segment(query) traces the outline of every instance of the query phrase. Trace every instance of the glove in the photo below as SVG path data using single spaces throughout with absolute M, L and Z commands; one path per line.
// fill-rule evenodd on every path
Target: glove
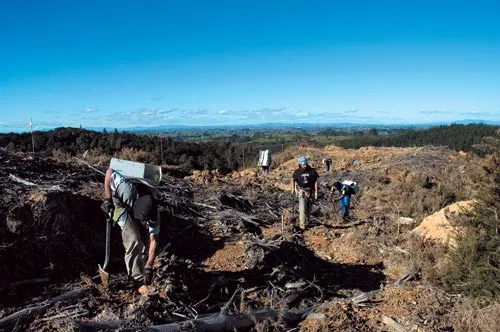
M 314 198 L 314 200 L 317 200 L 318 198 L 318 193 L 319 192 L 315 191 Z
M 107 199 L 105 199 L 101 205 L 101 210 L 107 214 L 111 214 L 114 209 L 114 205 L 111 198 Z
M 153 277 L 153 268 L 151 267 L 145 267 L 145 283 L 146 285 L 150 285 L 152 281 Z

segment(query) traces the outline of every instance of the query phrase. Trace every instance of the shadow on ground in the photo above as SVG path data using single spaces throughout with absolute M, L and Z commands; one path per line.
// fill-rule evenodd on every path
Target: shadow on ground
M 188 261 L 175 260 L 165 261 L 165 267 L 159 270 L 161 278 L 156 281 L 156 286 L 160 289 L 167 287 L 175 287 L 169 299 L 174 302 L 188 303 L 199 313 L 216 312 L 227 302 L 235 290 L 241 288 L 247 290 L 244 301 L 246 306 L 250 308 L 260 308 L 270 306 L 269 299 L 273 299 L 274 305 L 286 309 L 311 306 L 334 297 L 344 297 L 349 294 L 378 289 L 385 280 L 381 265 L 344 264 L 328 262 L 315 255 L 313 251 L 299 243 L 288 241 L 284 241 L 276 246 L 265 246 L 256 244 L 248 245 L 246 253 L 247 270 L 234 272 L 224 271 L 213 271 L 207 272 Z M 161 323 L 178 320 L 180 318 L 167 314 L 161 317 L 149 317 L 157 323 Z M 160 309 L 165 300 L 159 297 L 157 301 L 157 305 Z M 289 287 L 293 282 L 300 286 L 293 288 Z

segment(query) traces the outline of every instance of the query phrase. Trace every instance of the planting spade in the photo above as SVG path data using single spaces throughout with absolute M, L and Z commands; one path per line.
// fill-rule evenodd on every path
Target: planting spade
M 109 274 L 106 270 L 108 266 L 109 262 L 110 252 L 110 244 L 111 228 L 112 220 L 110 216 L 107 216 L 106 221 L 106 235 L 105 254 L 105 258 L 104 262 L 102 266 L 100 264 L 98 265 L 100 278 L 101 278 L 102 285 L 106 288 L 108 287 L 109 283 Z

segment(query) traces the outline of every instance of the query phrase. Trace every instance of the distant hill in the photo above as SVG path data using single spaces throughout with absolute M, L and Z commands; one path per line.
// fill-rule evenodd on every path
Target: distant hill
M 152 131 L 135 132 L 112 130 L 95 131 L 76 128 L 58 128 L 54 130 L 34 132 L 34 150 L 39 154 L 52 155 L 57 154 L 78 155 L 89 149 L 95 154 L 109 156 L 127 153 L 124 158 L 138 158 L 149 162 L 182 166 L 187 169 L 208 169 L 233 170 L 255 164 L 259 151 L 269 149 L 273 154 L 283 151 L 287 146 L 297 145 L 322 147 L 328 145 L 335 145 L 346 148 L 358 148 L 366 146 L 384 146 L 409 147 L 430 145 L 447 146 L 451 149 L 477 152 L 474 147 L 486 136 L 493 136 L 499 127 L 477 124 L 464 125 L 460 124 L 438 126 L 422 129 L 411 127 L 404 129 L 400 127 L 381 127 L 375 128 L 368 126 L 347 128 L 339 125 L 338 129 L 326 126 L 310 125 L 303 127 L 296 125 L 285 128 L 275 128 L 273 123 L 266 128 L 259 127 L 249 128 L 228 127 L 220 128 L 181 126 L 176 134 L 168 132 L 159 138 L 158 130 Z M 31 152 L 33 149 L 31 133 L 0 134 L 0 147 L 12 152 Z
M 121 131 L 146 133 L 149 132 L 162 132 L 188 130 L 192 131 L 197 130 L 228 130 L 251 129 L 311 129 L 322 130 L 326 128 L 344 129 L 367 128 L 373 128 L 378 129 L 382 128 L 399 129 L 422 129 L 453 124 L 475 124 L 500 125 L 500 121 L 492 121 L 469 119 L 444 122 L 434 122 L 414 124 L 391 124 L 369 123 L 353 123 L 349 122 L 335 123 L 273 123 L 273 122 L 257 124 L 233 125 L 230 124 L 226 125 L 163 125 L 151 127 L 136 126 L 118 129 Z M 103 127 L 90 127 L 85 129 L 103 131 Z M 105 128 L 109 131 L 115 128 Z
M 452 123 L 459 124 L 465 124 L 463 125 L 470 124 L 483 124 L 488 125 L 499 126 L 500 125 L 500 121 L 493 121 L 483 120 L 469 119 L 466 119 L 462 120 L 455 121 Z
M 261 130 L 278 129 L 312 130 L 319 131 L 332 128 L 341 130 L 345 129 L 349 131 L 366 128 L 385 129 L 423 129 L 445 125 L 458 124 L 483 124 L 496 126 L 500 126 L 500 121 L 493 121 L 474 119 L 461 119 L 463 120 L 420 123 L 386 124 L 376 123 L 356 123 L 352 122 L 330 123 L 277 123 L 273 122 L 256 124 L 248 124 L 236 125 L 232 124 L 222 125 L 170 125 L 148 126 L 134 126 L 122 128 L 117 128 L 121 132 L 144 133 L 184 131 L 226 130 Z M 0 133 L 6 133 L 10 132 L 17 133 L 27 132 L 27 129 L 18 129 L 8 125 L 0 125 Z M 105 129 L 109 132 L 114 131 L 114 127 L 101 127 L 92 126 L 82 128 L 85 129 L 100 132 Z M 44 128 L 36 131 L 49 131 L 57 128 Z

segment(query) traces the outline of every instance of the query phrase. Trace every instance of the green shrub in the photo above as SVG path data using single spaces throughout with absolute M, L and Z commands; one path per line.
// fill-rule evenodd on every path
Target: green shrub
M 448 290 L 461 292 L 474 297 L 484 297 L 500 299 L 500 236 L 499 232 L 500 224 L 498 216 L 500 209 L 500 136 L 497 131 L 497 136 L 488 138 L 483 149 L 489 153 L 488 163 L 483 167 L 484 171 L 483 178 L 477 181 L 483 185 L 480 197 L 480 202 L 472 212 L 459 217 L 455 222 L 457 233 L 455 246 L 450 250 L 447 263 L 442 274 L 443 283 Z

